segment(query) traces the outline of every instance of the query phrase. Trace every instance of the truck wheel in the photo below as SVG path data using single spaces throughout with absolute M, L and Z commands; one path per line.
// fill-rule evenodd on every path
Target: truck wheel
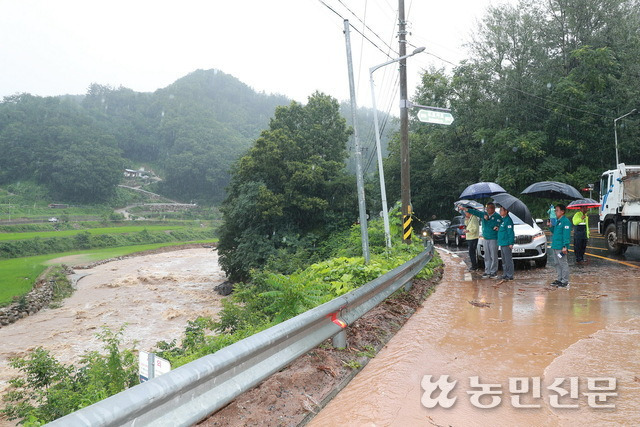
M 626 250 L 627 246 L 617 243 L 616 228 L 615 224 L 609 224 L 605 231 L 605 244 L 609 252 L 614 254 L 619 255 L 623 254 Z

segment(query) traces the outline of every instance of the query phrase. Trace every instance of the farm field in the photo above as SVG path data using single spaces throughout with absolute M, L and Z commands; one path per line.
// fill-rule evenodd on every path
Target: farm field
M 145 230 L 150 231 L 157 231 L 178 230 L 191 228 L 186 226 L 166 225 L 138 225 L 134 226 L 112 227 L 92 228 L 73 230 L 47 231 L 25 232 L 0 233 L 0 241 L 22 240 L 34 238 L 65 237 L 73 236 L 83 232 L 87 232 L 92 235 L 121 234 L 140 232 Z

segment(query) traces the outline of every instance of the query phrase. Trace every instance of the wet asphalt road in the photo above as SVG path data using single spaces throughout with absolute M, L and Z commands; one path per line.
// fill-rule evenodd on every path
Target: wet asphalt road
M 604 250 L 604 240 L 593 231 L 587 252 L 588 263 L 576 265 L 570 254 L 570 289 L 559 289 L 548 286 L 556 277 L 551 257 L 546 268 L 536 268 L 533 263 L 516 265 L 515 281 L 481 279 L 480 274 L 467 272 L 466 245 L 459 248 L 438 245 L 440 254 L 445 263 L 444 277 L 436 290 L 381 352 L 314 418 L 311 425 L 382 426 L 492 426 L 499 425 L 532 426 L 617 425 L 640 425 L 640 270 L 640 250 L 631 247 L 623 256 L 612 256 Z M 438 405 L 427 409 L 425 402 L 440 395 L 437 389 L 429 396 L 425 391 L 425 377 L 430 375 L 428 382 L 434 383 L 444 375 L 457 384 L 446 397 L 458 399 L 448 408 Z M 471 394 L 479 388 L 472 386 L 471 378 L 478 376 L 481 384 L 492 384 L 500 401 L 494 408 L 481 408 L 472 403 Z M 609 387 L 609 382 L 590 383 L 595 377 L 615 381 L 615 389 L 601 402 L 589 401 L 588 395 L 599 387 Z M 484 395 L 479 402 L 486 405 L 491 403 L 492 395 Z M 614 404 L 614 408 L 596 408 L 594 403 Z M 566 395 L 553 388 L 553 382 L 563 380 L 559 387 Z M 514 378 L 520 380 L 520 388 L 511 385 Z M 523 409 L 519 404 L 533 405 Z

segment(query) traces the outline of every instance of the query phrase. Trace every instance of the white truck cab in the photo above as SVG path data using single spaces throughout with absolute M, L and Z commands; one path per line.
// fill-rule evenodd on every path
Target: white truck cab
M 640 166 L 627 166 L 621 162 L 617 169 L 603 172 L 600 183 L 600 200 L 601 206 L 599 216 L 599 232 L 605 236 L 606 247 L 609 251 L 618 254 L 624 253 L 629 245 L 640 245 Z

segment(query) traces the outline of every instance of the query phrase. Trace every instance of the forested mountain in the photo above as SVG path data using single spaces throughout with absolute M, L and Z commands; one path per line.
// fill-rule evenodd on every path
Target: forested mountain
M 264 129 L 268 128 L 276 107 L 290 104 L 291 100 L 283 96 L 258 93 L 232 76 L 217 70 L 198 70 L 153 93 L 140 93 L 123 87 L 115 88 L 92 83 L 85 95 L 50 97 L 45 98 L 24 94 L 6 97 L 0 105 L 0 185 L 22 180 L 34 180 L 48 186 L 52 200 L 92 203 L 107 201 L 121 178 L 123 168 L 133 168 L 143 164 L 151 168 L 163 178 L 156 190 L 176 200 L 216 203 L 223 199 L 231 167 L 248 149 Z M 358 116 L 365 132 L 372 123 L 371 110 L 359 109 Z M 365 155 L 373 155 L 373 135 L 370 131 L 363 143 Z M 351 118 L 349 106 L 343 103 L 342 111 L 350 125 Z M 375 171 L 375 164 L 368 171 Z
M 276 106 L 289 104 L 290 100 L 283 96 L 258 93 L 232 76 L 216 70 L 198 70 L 153 93 L 139 93 L 123 87 L 115 88 L 92 84 L 85 96 L 38 97 L 27 94 L 6 97 L 0 106 L 0 184 L 32 179 L 49 186 L 52 197 L 62 200 L 82 202 L 101 202 L 107 200 L 121 177 L 123 168 L 143 163 L 157 169 L 164 179 L 159 191 L 181 200 L 218 201 L 223 198 L 231 164 L 245 152 L 261 130 L 267 128 Z

